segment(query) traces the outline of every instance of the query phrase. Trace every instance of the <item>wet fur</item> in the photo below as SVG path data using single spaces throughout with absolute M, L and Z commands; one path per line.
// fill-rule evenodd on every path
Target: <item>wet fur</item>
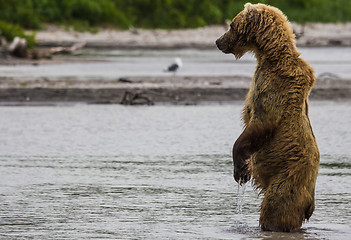
M 225 53 L 233 53 L 237 59 L 248 51 L 254 52 L 257 59 L 257 67 L 249 91 L 247 95 L 243 112 L 244 130 L 235 143 L 233 149 L 234 175 L 235 180 L 240 183 L 245 183 L 252 177 L 254 184 L 264 195 L 261 207 L 260 225 L 263 230 L 278 231 L 289 231 L 300 228 L 304 220 L 308 220 L 314 211 L 314 198 L 315 186 L 319 165 L 319 153 L 308 115 L 308 97 L 315 80 L 313 70 L 301 57 L 295 46 L 295 37 L 289 22 L 283 13 L 278 9 L 262 4 L 253 5 L 248 3 L 243 11 L 238 14 L 233 20 L 228 31 L 216 41 L 218 48 Z

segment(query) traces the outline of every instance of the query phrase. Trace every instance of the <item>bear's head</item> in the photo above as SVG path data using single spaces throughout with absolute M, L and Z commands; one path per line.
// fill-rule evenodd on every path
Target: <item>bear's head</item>
M 220 38 L 216 40 L 216 44 L 219 49 L 226 54 L 230 53 L 234 54 L 236 58 L 242 57 L 247 51 L 260 52 L 266 54 L 270 51 L 276 51 L 285 46 L 289 48 L 295 45 L 294 39 L 295 37 L 289 22 L 284 14 L 277 8 L 262 4 L 256 4 L 246 3 L 243 10 L 232 20 L 229 30 L 223 34 Z

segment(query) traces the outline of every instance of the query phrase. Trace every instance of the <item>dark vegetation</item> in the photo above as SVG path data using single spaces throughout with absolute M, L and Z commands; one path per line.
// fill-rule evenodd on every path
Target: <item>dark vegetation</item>
M 23 28 L 36 30 L 42 28 L 44 23 L 52 23 L 67 26 L 72 26 L 77 30 L 91 30 L 96 26 L 112 27 L 126 29 L 132 26 L 139 28 L 163 28 L 167 29 L 180 28 L 193 28 L 207 25 L 224 23 L 226 19 L 232 19 L 237 13 L 243 9 L 244 3 L 248 2 L 255 3 L 260 2 L 272 5 L 278 7 L 288 16 L 291 21 L 302 23 L 307 22 L 344 22 L 351 21 L 351 0 L 264 0 L 260 1 L 240 0 L 10 0 L 0 0 L 0 27 L 1 35 L 5 37 L 9 40 L 16 36 L 24 36 Z M 29 40 L 34 36 L 26 36 Z

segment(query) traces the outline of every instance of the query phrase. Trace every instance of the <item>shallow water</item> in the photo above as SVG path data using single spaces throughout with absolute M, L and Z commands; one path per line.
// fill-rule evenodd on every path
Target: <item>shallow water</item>
M 0 239 L 199 239 L 351 239 L 351 147 L 351 102 L 310 102 L 310 116 L 321 153 L 321 166 L 316 189 L 316 209 L 309 223 L 304 224 L 302 230 L 292 233 L 273 233 L 260 231 L 258 225 L 260 198 L 251 186 L 247 185 L 242 201 L 242 213 L 237 210 L 237 185 L 232 178 L 231 147 L 241 130 L 240 116 L 242 102 L 225 105 L 128 107 L 117 105 L 75 105 L 28 107 L 0 107 L 0 131 L 2 135 L 0 142 Z
M 0 72 L 2 77 L 10 77 L 19 78 L 22 80 L 32 80 L 38 78 L 44 78 L 48 80 L 53 80 L 70 78 L 79 80 L 100 79 L 117 79 L 121 77 L 136 76 L 168 76 L 171 74 L 163 71 L 173 60 L 177 56 L 182 58 L 183 62 L 183 67 L 177 74 L 181 76 L 230 76 L 234 75 L 247 76 L 253 76 L 256 65 L 256 61 L 252 54 L 245 54 L 242 59 L 236 61 L 232 54 L 226 55 L 216 49 L 208 50 L 185 49 L 167 50 L 101 50 L 85 49 L 78 53 L 76 57 L 90 59 L 95 61 L 81 63 L 68 61 L 67 63 L 33 66 L 25 66 L 21 65 L 13 66 L 0 66 Z M 317 76 L 327 73 L 334 75 L 340 78 L 351 79 L 351 47 L 325 47 L 323 48 L 299 48 L 301 55 L 315 70 Z

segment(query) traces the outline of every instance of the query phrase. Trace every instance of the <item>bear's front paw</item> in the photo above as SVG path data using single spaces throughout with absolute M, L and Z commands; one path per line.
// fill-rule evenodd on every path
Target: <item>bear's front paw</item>
M 239 183 L 240 185 L 244 184 L 249 181 L 251 177 L 248 170 L 248 165 L 247 160 L 249 157 L 249 155 L 245 154 L 240 151 L 235 151 L 235 147 L 233 153 L 234 173 L 234 177 L 235 181 Z
M 248 171 L 248 169 L 247 164 L 245 164 L 240 167 L 236 166 L 234 166 L 234 177 L 235 181 L 239 183 L 240 185 L 244 184 L 249 181 L 251 177 Z

